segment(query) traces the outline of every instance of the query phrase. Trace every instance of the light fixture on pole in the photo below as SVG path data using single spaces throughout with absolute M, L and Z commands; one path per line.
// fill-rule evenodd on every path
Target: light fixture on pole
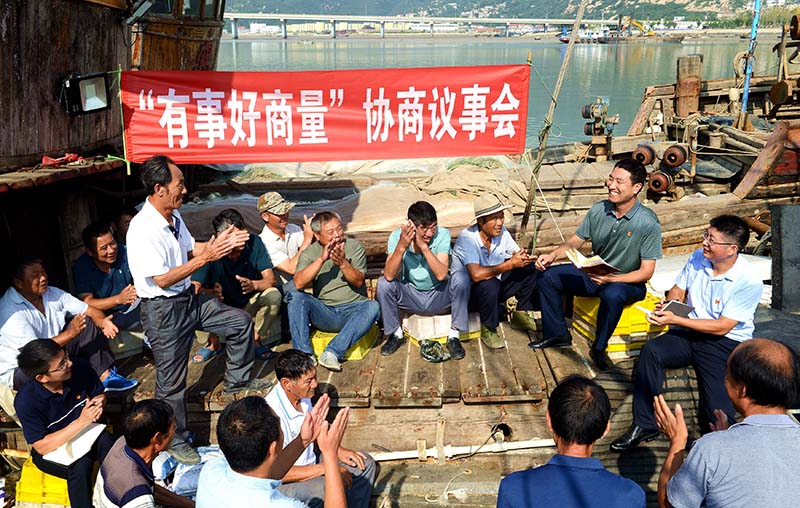
M 76 116 L 110 109 L 110 93 L 107 72 L 86 75 L 70 76 L 62 82 L 60 102 L 70 116 Z

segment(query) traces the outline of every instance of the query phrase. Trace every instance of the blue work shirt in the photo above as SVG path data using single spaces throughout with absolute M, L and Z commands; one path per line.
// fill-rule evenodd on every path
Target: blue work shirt
M 86 400 L 104 393 L 104 388 L 100 380 L 86 360 L 79 358 L 73 358 L 72 375 L 69 380 L 63 381 L 63 393 L 55 393 L 50 391 L 37 381 L 33 380 L 28 381 L 18 393 L 14 401 L 14 406 L 21 424 L 24 436 L 28 443 L 32 444 L 55 432 L 64 428 L 78 418 L 84 406 Z
M 205 463 L 200 474 L 198 485 L 196 501 L 196 508 L 307 508 L 306 504 L 297 499 L 288 497 L 280 492 L 278 488 L 281 484 L 280 480 L 265 479 L 248 476 L 233 471 L 223 457 L 212 459 Z
M 599 460 L 592 458 L 580 458 L 561 455 L 554 455 L 547 464 L 533 469 L 512 473 L 501 481 L 497 501 L 497 508 L 584 508 L 591 507 L 614 508 L 645 508 L 645 494 L 641 487 L 632 481 L 607 471 Z
M 477 264 L 481 266 L 496 266 L 511 258 L 514 253 L 521 250 L 504 225 L 501 234 L 491 239 L 490 249 L 486 248 L 480 236 L 480 231 L 477 224 L 462 230 L 453 248 L 452 270 L 466 270 L 466 264 Z M 497 279 L 501 278 L 502 274 L 497 274 Z
M 399 277 L 400 281 L 409 284 L 419 291 L 429 291 L 446 282 L 436 279 L 423 255 L 413 250 L 413 243 L 404 251 Z M 449 254 L 451 238 L 449 230 L 437 225 L 437 230 L 430 243 L 429 248 L 434 255 L 441 253 Z M 399 228 L 391 233 L 388 241 L 387 254 L 391 255 L 395 250 L 399 242 L 401 232 Z
M 128 264 L 126 246 L 118 244 L 117 259 L 111 266 L 108 273 L 101 271 L 88 254 L 84 253 L 77 259 L 72 269 L 76 295 L 90 294 L 99 299 L 107 298 L 117 295 L 127 286 L 134 283 Z M 128 303 L 110 308 L 111 313 L 125 312 L 129 307 Z
M 782 508 L 796 506 L 800 493 L 800 477 L 797 473 L 797 459 L 800 454 L 800 425 L 786 414 L 754 414 L 724 431 L 712 432 L 701 437 L 695 442 L 681 467 L 669 481 L 667 487 L 667 497 L 671 505 L 677 508 Z
M 204 287 L 213 288 L 214 284 L 219 283 L 222 287 L 222 293 L 225 304 L 238 308 L 243 308 L 249 301 L 250 295 L 243 294 L 240 282 L 236 279 L 236 275 L 253 280 L 259 280 L 263 278 L 262 271 L 273 268 L 272 262 L 262 241 L 258 236 L 251 234 L 245 244 L 243 250 L 238 258 L 234 260 L 226 256 L 218 260 L 206 264 L 192 275 L 192 280 L 201 283 Z
M 763 283 L 745 258 L 739 256 L 732 267 L 724 274 L 714 276 L 712 263 L 704 257 L 702 248 L 694 251 L 676 279 L 675 285 L 687 292 L 686 303 L 694 307 L 688 317 L 694 319 L 717 319 L 723 316 L 737 321 L 736 326 L 724 336 L 739 342 L 751 339 L 754 329 L 754 317 L 763 289 Z

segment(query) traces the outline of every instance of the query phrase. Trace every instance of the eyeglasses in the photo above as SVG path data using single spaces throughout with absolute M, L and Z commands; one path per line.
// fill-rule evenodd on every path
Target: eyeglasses
M 61 361 L 55 369 L 48 371 L 48 373 L 54 373 L 66 370 L 68 368 L 70 361 L 68 354 L 65 352 L 63 360 Z
M 738 244 L 729 242 L 721 242 L 714 240 L 710 238 L 708 229 L 703 231 L 703 241 L 707 243 L 710 246 L 719 245 L 738 246 Z
M 422 233 L 433 232 L 435 232 L 438 225 L 439 224 L 435 223 L 428 226 L 416 225 L 415 224 L 416 229 Z

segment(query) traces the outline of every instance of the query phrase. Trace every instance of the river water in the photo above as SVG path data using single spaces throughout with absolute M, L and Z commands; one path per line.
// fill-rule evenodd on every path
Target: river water
M 496 39 L 462 38 L 389 38 L 385 39 L 357 38 L 352 39 L 274 40 L 222 40 L 216 70 L 232 71 L 342 70 L 349 69 L 504 64 L 525 64 L 530 51 L 533 64 L 527 132 L 527 147 L 538 147 L 537 137 L 549 105 L 549 90 L 554 87 L 566 50 L 567 45 L 556 41 L 534 41 L 524 38 Z M 608 97 L 610 114 L 620 113 L 620 123 L 614 130 L 619 134 L 626 133 L 639 106 L 644 88 L 648 85 L 674 83 L 678 56 L 704 54 L 703 79 L 733 77 L 733 61 L 736 54 L 747 49 L 748 40 L 731 39 L 687 39 L 682 44 L 652 43 L 612 45 L 576 44 L 559 98 L 549 145 L 584 139 L 580 106 L 593 102 L 599 96 Z M 762 36 L 754 68 L 756 74 L 774 74 L 777 68 L 776 58 L 770 53 L 771 47 L 777 40 L 773 34 Z

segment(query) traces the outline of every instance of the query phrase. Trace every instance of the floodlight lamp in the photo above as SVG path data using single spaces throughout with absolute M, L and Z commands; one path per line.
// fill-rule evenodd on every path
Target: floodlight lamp
M 155 3 L 155 0 L 136 0 L 133 4 L 131 11 L 131 15 L 123 21 L 128 25 L 132 25 L 136 23 L 152 8 Z
M 81 76 L 71 76 L 63 81 L 61 89 L 61 102 L 69 116 L 76 116 L 110 109 L 110 94 L 108 77 L 105 72 Z

